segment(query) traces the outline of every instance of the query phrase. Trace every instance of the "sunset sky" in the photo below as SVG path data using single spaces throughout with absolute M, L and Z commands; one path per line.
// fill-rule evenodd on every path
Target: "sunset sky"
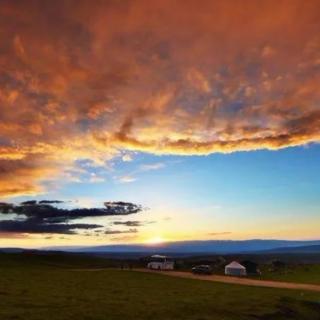
M 197 239 L 320 239 L 320 2 L 311 0 L 225 0 L 179 0 L 127 1 L 123 0 L 21 1 L 0 1 L 0 246 L 17 246 L 86 245 L 116 243 L 145 243 Z

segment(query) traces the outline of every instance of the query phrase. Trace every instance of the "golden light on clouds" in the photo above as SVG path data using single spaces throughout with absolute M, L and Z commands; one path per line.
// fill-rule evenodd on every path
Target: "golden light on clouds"
M 117 155 L 123 150 L 142 151 L 159 154 L 197 155 L 218 152 L 226 153 L 242 150 L 276 149 L 316 142 L 320 140 L 320 37 L 320 12 L 319 1 L 202 1 L 200 6 L 198 1 L 44 1 L 2 1 L 0 11 L 0 109 L 0 161 L 1 197 L 43 192 L 42 181 L 58 178 L 79 159 L 89 159 L 101 164 Z M 123 157 L 124 161 L 132 160 L 129 155 Z

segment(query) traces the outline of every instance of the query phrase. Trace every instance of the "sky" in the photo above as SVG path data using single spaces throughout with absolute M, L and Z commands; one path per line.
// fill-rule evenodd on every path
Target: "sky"
M 320 215 L 320 6 L 319 1 L 288 0 L 274 1 L 235 0 L 219 1 L 206 0 L 102 1 L 95 0 L 59 1 L 10 1 L 0 0 L 0 246 L 36 247 L 58 245 L 89 245 L 115 243 L 155 243 L 165 241 L 219 239 L 319 239 Z

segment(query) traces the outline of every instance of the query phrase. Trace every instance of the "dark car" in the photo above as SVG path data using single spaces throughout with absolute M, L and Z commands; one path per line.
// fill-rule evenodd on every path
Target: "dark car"
M 195 274 L 211 275 L 212 273 L 212 268 L 208 265 L 197 265 L 199 266 L 194 266 L 192 269 L 192 273 Z

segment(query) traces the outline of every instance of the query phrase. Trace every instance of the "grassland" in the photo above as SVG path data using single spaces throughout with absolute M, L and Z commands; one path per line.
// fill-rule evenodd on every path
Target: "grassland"
M 207 264 L 211 265 L 215 274 L 220 275 L 224 275 L 224 267 L 226 263 L 234 260 L 238 261 L 249 260 L 258 263 L 258 267 L 262 272 L 261 276 L 250 275 L 249 277 L 255 279 L 302 283 L 309 284 L 320 284 L 320 259 L 319 254 L 314 254 L 312 257 L 308 254 L 281 254 L 273 255 L 273 254 L 237 255 L 224 256 L 225 262 L 223 263 L 216 263 L 221 256 L 193 257 L 186 259 L 180 259 L 181 271 L 190 271 L 193 265 L 202 264 Z M 275 260 L 282 261 L 284 262 L 283 267 L 276 269 L 273 267 L 271 262 Z
M 82 320 L 145 319 L 164 320 L 177 319 L 194 320 L 253 319 L 276 320 L 284 319 L 315 320 L 320 319 L 320 295 L 316 293 L 262 288 L 245 287 L 169 277 L 158 274 L 147 274 L 126 270 L 107 269 L 100 271 L 90 271 L 90 267 L 103 267 L 110 263 L 102 260 L 83 257 L 61 256 L 0 255 L 0 320 L 25 320 L 60 320 L 73 319 Z
M 264 280 L 270 280 L 290 282 L 320 284 L 320 265 L 310 265 L 304 264 L 306 265 L 291 265 L 287 266 L 281 270 L 276 270 L 278 271 L 271 270 L 270 266 L 264 266 L 260 267 L 262 272 L 262 276 L 256 278 L 260 278 Z

